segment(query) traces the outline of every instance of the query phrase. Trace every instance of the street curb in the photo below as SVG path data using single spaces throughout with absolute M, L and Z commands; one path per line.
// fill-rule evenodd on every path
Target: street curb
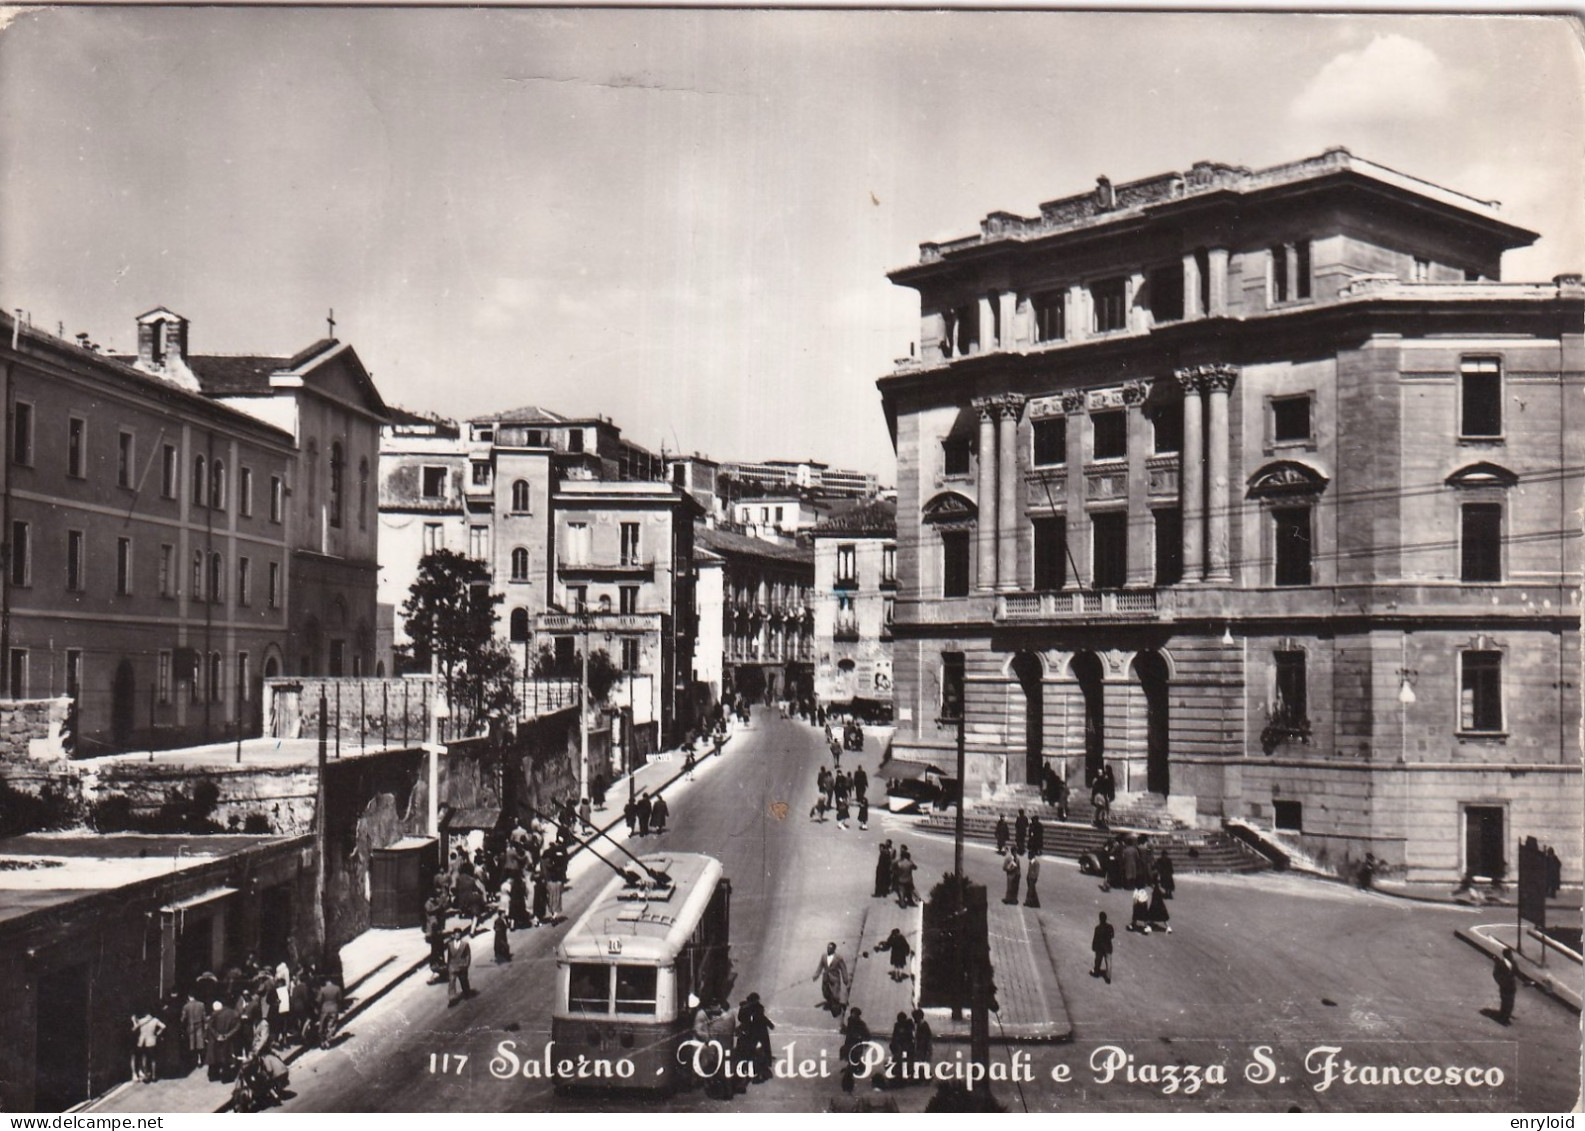
M 1522 969 L 1518 971 L 1520 978 L 1568 1006 L 1578 1013 L 1582 1011 L 1581 995 L 1579 989 L 1566 984 L 1554 974 L 1526 960 L 1529 970 Z M 1505 945 L 1478 933 L 1476 928 L 1455 928 L 1455 936 L 1489 957 L 1494 958 L 1499 954 Z

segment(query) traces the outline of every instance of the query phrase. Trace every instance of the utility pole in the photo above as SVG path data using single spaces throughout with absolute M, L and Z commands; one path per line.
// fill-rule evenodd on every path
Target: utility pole
M 438 837 L 438 799 L 439 717 L 442 706 L 439 685 L 439 673 L 438 656 L 432 640 L 431 647 L 431 703 L 425 747 L 428 754 L 427 832 L 430 837 Z
M 580 733 L 579 788 L 578 797 L 580 804 L 589 794 L 589 743 L 588 720 L 589 680 L 589 651 L 591 644 L 591 633 L 588 613 L 580 611 L 580 617 L 584 631 L 584 646 L 582 654 L 579 709 Z
M 317 919 L 317 933 L 322 962 L 328 957 L 328 939 L 326 935 L 325 899 L 326 893 L 325 871 L 327 867 L 328 827 L 326 775 L 328 746 L 328 704 L 324 685 L 320 684 L 319 723 L 317 750 L 317 778 L 315 824 L 317 864 L 315 871 L 315 915 Z

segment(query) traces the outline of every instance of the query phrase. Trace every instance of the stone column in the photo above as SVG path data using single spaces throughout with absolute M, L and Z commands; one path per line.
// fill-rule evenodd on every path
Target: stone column
M 999 305 L 1000 333 L 996 344 L 999 349 L 1011 349 L 1017 344 L 1016 324 L 1018 303 L 1018 296 L 1016 292 L 1009 290 L 1000 293 L 998 297 Z
M 1209 487 L 1207 564 L 1206 582 L 1231 582 L 1229 539 L 1230 515 L 1229 463 L 1230 445 L 1228 410 L 1229 393 L 1237 377 L 1237 369 L 1229 364 L 1206 368 L 1205 382 L 1209 397 L 1209 415 L 1207 446 Z
M 1226 315 L 1227 277 L 1229 253 L 1226 248 L 1213 248 L 1208 251 L 1209 281 L 1209 301 L 1207 313 L 1210 317 Z
M 1200 297 L 1201 282 L 1198 261 L 1194 252 L 1190 251 L 1183 254 L 1184 319 L 1189 320 L 1204 317 L 1205 313 L 1201 306 Z
M 978 343 L 977 352 L 982 353 L 989 352 L 998 347 L 997 322 L 997 307 L 991 295 L 978 299 Z
M 1018 589 L 1018 553 L 1021 540 L 1021 528 L 1017 517 L 1019 485 L 1017 461 L 1018 442 L 1017 429 L 1025 398 L 1014 393 L 1001 397 L 998 444 L 997 543 L 997 589 L 1005 591 Z
M 1184 394 L 1184 417 L 1183 440 L 1180 462 L 1180 502 L 1182 514 L 1184 580 L 1188 584 L 1204 581 L 1203 531 L 1204 527 L 1204 496 L 1201 380 L 1196 368 L 1177 369 L 1176 375 Z
M 994 398 L 977 398 L 972 404 L 980 413 L 977 504 L 978 516 L 976 535 L 978 544 L 978 572 L 976 588 L 988 590 L 996 587 L 997 544 L 996 451 L 996 402 Z
M 1152 387 L 1152 380 L 1139 379 L 1126 382 L 1123 388 L 1127 426 L 1127 529 L 1128 547 L 1126 584 L 1130 587 L 1151 586 L 1154 577 L 1153 519 L 1149 504 L 1147 460 L 1152 448 L 1152 427 L 1142 408 Z

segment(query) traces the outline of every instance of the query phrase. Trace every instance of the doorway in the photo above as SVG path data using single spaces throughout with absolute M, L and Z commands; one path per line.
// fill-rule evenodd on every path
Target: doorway
M 1043 664 L 1033 653 L 1021 652 L 1013 659 L 1011 667 L 1023 693 L 1025 708 L 1025 754 L 1022 783 L 1040 783 L 1043 762 Z
M 87 963 L 82 963 L 45 974 L 38 981 L 36 1018 L 35 1095 L 34 1110 L 62 1112 L 88 1098 L 88 1032 L 89 980 Z
M 1094 652 L 1080 652 L 1074 656 L 1069 668 L 1078 684 L 1083 702 L 1084 716 L 1085 776 L 1086 787 L 1091 786 L 1102 771 L 1105 751 L 1104 740 L 1105 723 L 1104 712 L 1104 674 L 1102 662 Z
M 122 659 L 116 667 L 112 682 L 111 731 L 112 742 L 118 752 L 126 750 L 130 745 L 135 721 L 135 679 L 133 666 L 130 660 Z
M 1499 806 L 1481 806 L 1471 805 L 1465 807 L 1465 875 L 1484 880 L 1493 880 L 1506 876 L 1504 820 L 1504 809 Z
M 1139 680 L 1146 704 L 1147 790 L 1165 797 L 1170 794 L 1168 668 L 1163 656 L 1153 651 L 1138 653 L 1132 665 Z

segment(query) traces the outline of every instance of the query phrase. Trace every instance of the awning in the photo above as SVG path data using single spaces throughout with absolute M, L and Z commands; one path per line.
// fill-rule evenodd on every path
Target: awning
M 944 778 L 952 776 L 937 766 L 931 764 L 903 759 L 889 758 L 881 763 L 876 772 L 879 777 L 890 780 L 907 780 L 924 781 L 931 777 Z
M 216 903 L 238 893 L 238 889 L 227 886 L 212 889 L 197 895 L 163 906 L 160 910 L 165 913 L 181 913 L 210 904 Z

